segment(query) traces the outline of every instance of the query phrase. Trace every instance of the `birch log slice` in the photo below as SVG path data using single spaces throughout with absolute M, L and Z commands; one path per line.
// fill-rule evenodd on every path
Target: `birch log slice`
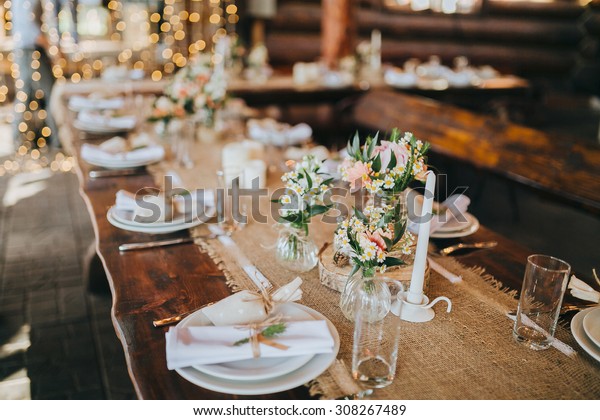
M 319 268 L 320 281 L 324 285 L 339 292 L 342 291 L 352 268 L 351 264 L 341 267 L 335 265 L 333 259 L 334 255 L 333 246 L 330 245 L 321 253 L 318 264 Z M 398 281 L 402 283 L 406 290 L 408 290 L 412 274 L 413 266 L 414 254 L 405 259 L 407 265 L 392 267 L 388 268 L 385 273 L 381 274 L 376 275 L 393 281 Z M 428 263 L 425 271 L 424 292 L 427 292 L 430 274 L 430 269 Z

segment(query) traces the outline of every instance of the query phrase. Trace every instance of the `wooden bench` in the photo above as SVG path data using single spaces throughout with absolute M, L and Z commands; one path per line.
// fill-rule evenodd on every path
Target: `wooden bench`
M 577 205 L 600 212 L 600 147 L 569 138 L 553 136 L 538 130 L 502 121 L 493 117 L 481 115 L 429 99 L 388 91 L 372 91 L 359 98 L 353 108 L 351 117 L 354 124 L 368 130 L 386 132 L 394 127 L 413 132 L 417 137 L 431 142 L 432 152 L 502 176 L 522 184 L 547 192 Z

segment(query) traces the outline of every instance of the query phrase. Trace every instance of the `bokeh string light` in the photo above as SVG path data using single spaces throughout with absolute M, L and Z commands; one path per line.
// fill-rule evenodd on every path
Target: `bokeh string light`
M 109 67 L 116 64 L 144 72 L 148 78 L 157 81 L 167 78 L 186 65 L 190 57 L 199 53 L 214 52 L 214 46 L 221 37 L 234 34 L 239 18 L 236 0 L 164 0 L 162 9 L 150 10 L 146 3 L 128 2 L 117 0 L 110 0 L 105 7 L 110 19 L 106 39 L 119 46 L 117 54 L 102 56 L 96 52 L 95 41 L 83 40 L 87 47 L 73 47 L 77 38 L 71 31 L 76 30 L 71 10 L 53 10 L 57 2 L 44 1 L 44 12 L 42 30 L 48 34 L 52 45 L 50 49 L 51 69 L 57 83 L 78 83 L 98 77 Z M 0 53 L 0 61 L 9 63 L 10 74 L 14 83 L 14 98 L 7 83 L 0 85 L 0 106 L 6 106 L 14 99 L 14 114 L 7 118 L 8 122 L 15 119 L 20 138 L 16 143 L 15 157 L 0 163 L 0 176 L 24 170 L 34 170 L 47 167 L 55 171 L 70 171 L 73 167 L 73 158 L 59 153 L 53 158 L 47 152 L 53 130 L 45 123 L 48 117 L 47 102 L 42 89 L 36 89 L 30 94 L 24 91 L 25 84 L 15 58 L 14 51 L 4 54 Z M 1 37 L 11 36 L 13 31 L 12 14 L 13 0 L 3 0 L 0 12 Z M 31 82 L 39 82 L 42 76 L 40 72 L 40 53 L 36 51 L 31 58 Z M 87 8 L 85 18 L 98 19 L 98 23 L 93 27 L 100 27 L 104 15 L 96 11 L 91 14 Z M 217 63 L 225 58 L 213 54 L 213 62 Z M 77 11 L 81 26 L 82 8 L 79 4 Z M 59 44 L 64 52 L 64 57 L 59 51 Z M 60 33 L 59 26 L 67 29 Z

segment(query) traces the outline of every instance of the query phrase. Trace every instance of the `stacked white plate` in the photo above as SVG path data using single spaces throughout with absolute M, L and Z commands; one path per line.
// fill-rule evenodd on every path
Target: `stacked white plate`
M 133 211 L 119 209 L 113 206 L 107 211 L 107 219 L 112 225 L 121 229 L 142 233 L 157 234 L 161 234 L 170 233 L 194 227 L 206 222 L 214 215 L 215 211 L 214 207 L 206 205 L 202 214 L 190 215 L 181 215 L 175 216 L 172 220 L 147 222 L 141 221 L 136 218 Z
M 457 219 L 453 218 L 438 228 L 435 232 L 430 235 L 431 238 L 457 238 L 470 235 L 477 231 L 480 226 L 478 219 L 470 213 L 464 213 L 466 221 L 458 221 Z
M 283 314 L 287 319 L 295 321 L 310 320 L 325 320 L 334 340 L 334 348 L 332 353 L 324 354 L 318 354 L 273 358 L 254 359 L 209 365 L 201 365 L 177 369 L 177 373 L 187 380 L 199 386 L 213 391 L 241 395 L 259 395 L 285 391 L 302 385 L 316 378 L 328 368 L 335 360 L 339 350 L 340 340 L 336 329 L 332 323 L 320 313 L 303 305 L 295 303 L 286 303 L 277 308 L 274 314 Z M 203 315 L 201 311 L 197 311 L 180 322 L 175 328 L 212 325 L 210 321 Z
M 571 322 L 571 330 L 575 339 L 582 348 L 591 356 L 600 362 L 600 304 L 598 307 L 594 307 L 581 311 L 574 316 Z
M 123 108 L 125 104 L 124 98 L 120 97 L 108 98 L 101 98 L 77 96 L 74 96 L 69 99 L 68 108 L 73 111 L 78 112 L 88 110 L 119 110 Z

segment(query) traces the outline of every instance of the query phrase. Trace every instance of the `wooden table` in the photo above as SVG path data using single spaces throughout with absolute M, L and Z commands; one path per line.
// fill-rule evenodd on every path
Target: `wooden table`
M 81 191 L 90 213 L 97 241 L 97 250 L 105 269 L 113 296 L 112 318 L 116 332 L 122 343 L 130 375 L 139 399 L 230 399 L 231 395 L 217 393 L 197 387 L 166 367 L 164 329 L 157 329 L 152 326 L 152 320 L 188 310 L 222 298 L 230 294 L 221 271 L 206 254 L 201 253 L 197 245 L 189 244 L 128 253 L 119 252 L 118 247 L 121 243 L 148 241 L 150 236 L 114 228 L 106 219 L 107 209 L 114 204 L 115 193 L 120 189 L 134 191 L 140 188 L 154 185 L 153 178 L 147 174 L 138 176 L 90 179 L 87 175 L 91 167 L 78 158 L 77 173 L 80 181 Z M 530 253 L 527 249 L 483 227 L 469 240 L 498 240 L 499 246 L 493 253 L 476 252 L 457 258 L 468 266 L 484 266 L 491 275 L 504 279 L 508 286 L 518 287 L 522 277 L 526 258 Z M 307 387 L 300 387 L 286 392 L 265 396 L 271 399 L 298 399 L 309 398 Z M 160 238 L 186 236 L 188 232 L 180 232 Z M 456 240 L 440 240 L 438 244 L 444 246 Z M 79 141 L 75 141 L 75 149 L 79 150 Z

